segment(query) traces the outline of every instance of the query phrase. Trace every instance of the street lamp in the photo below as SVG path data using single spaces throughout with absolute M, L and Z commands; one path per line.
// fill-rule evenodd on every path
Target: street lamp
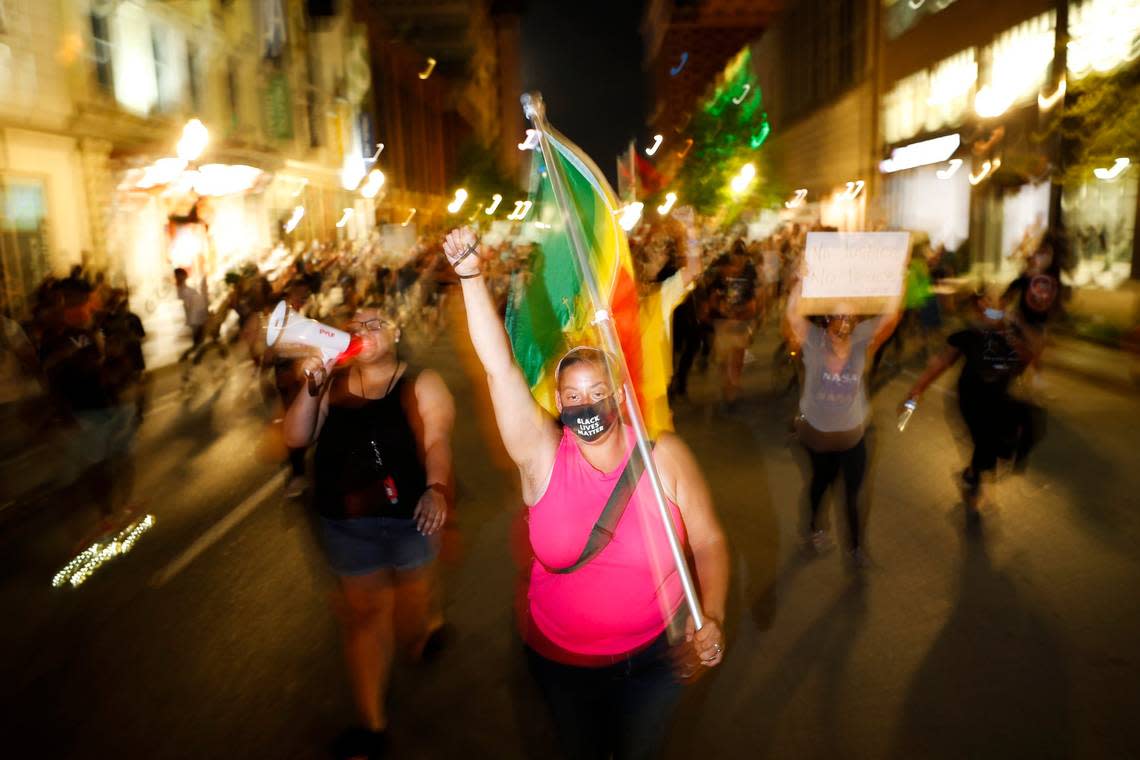
M 644 204 L 640 202 L 633 202 L 620 209 L 619 225 L 627 232 L 632 230 L 640 220 Z
M 209 134 L 207 129 L 199 119 L 195 118 L 190 120 L 184 125 L 180 139 L 177 144 L 176 149 L 178 157 L 187 163 L 197 160 L 202 154 L 209 140 Z
M 741 168 L 736 176 L 734 176 L 730 183 L 730 189 L 734 195 L 740 195 L 745 192 L 754 180 L 756 173 L 755 166 L 751 163 L 746 163 Z

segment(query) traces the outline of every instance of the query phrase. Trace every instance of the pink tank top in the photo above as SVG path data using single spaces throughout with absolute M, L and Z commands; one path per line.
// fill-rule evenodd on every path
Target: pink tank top
M 550 573 L 546 568 L 569 568 L 578 558 L 627 461 L 608 474 L 597 471 L 581 455 L 570 431 L 565 429 L 546 492 L 529 511 L 529 535 L 534 557 L 528 592 L 530 616 L 547 640 L 568 653 L 587 655 L 617 655 L 635 650 L 659 636 L 682 603 L 683 593 L 647 475 L 643 475 L 608 545 L 584 566 L 568 574 Z M 679 509 L 670 502 L 672 518 L 683 544 L 686 535 Z M 632 431 L 629 433 L 630 453 L 634 452 Z

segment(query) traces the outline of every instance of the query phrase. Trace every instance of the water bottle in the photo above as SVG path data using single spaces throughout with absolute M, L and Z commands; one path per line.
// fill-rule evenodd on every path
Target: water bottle
M 899 432 L 903 432 L 917 407 L 917 401 L 910 397 L 903 405 L 903 409 L 899 416 L 897 424 Z

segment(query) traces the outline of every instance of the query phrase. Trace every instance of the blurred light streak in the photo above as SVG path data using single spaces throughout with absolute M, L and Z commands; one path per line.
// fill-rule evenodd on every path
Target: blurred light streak
M 618 222 L 622 229 L 628 232 L 634 228 L 641 219 L 644 204 L 640 202 L 634 202 L 621 208 Z
M 1040 93 L 1038 95 L 1038 106 L 1041 111 L 1047 111 L 1051 109 L 1065 96 L 1067 89 L 1067 82 L 1066 77 L 1062 76 L 1056 88 L 1052 94 L 1047 96 Z
M 179 140 L 176 146 L 176 152 L 179 158 L 187 162 L 195 161 L 202 155 L 209 140 L 209 134 L 207 129 L 199 119 L 195 118 L 189 120 L 184 126 Z
M 742 194 L 749 186 L 755 178 L 756 172 L 755 166 L 750 163 L 746 163 L 741 168 L 736 176 L 734 176 L 730 183 L 730 188 L 733 194 L 738 195 Z
M 522 221 L 527 216 L 533 204 L 528 200 L 523 201 L 516 201 L 515 209 L 507 218 L 510 220 Z
M 304 216 L 305 212 L 304 206 L 298 205 L 293 210 L 291 215 L 284 228 L 286 233 L 292 233 L 300 222 Z
M 1130 163 L 1130 159 L 1126 157 L 1118 157 L 1111 168 L 1094 168 L 1094 174 L 1099 180 L 1106 181 L 1110 181 L 1115 179 L 1129 167 Z
M 467 191 L 463 188 L 459 188 L 455 192 L 453 201 L 447 207 L 448 212 L 454 214 L 461 209 L 468 197 Z
M 121 530 L 110 538 L 97 540 L 66 564 L 52 579 L 52 586 L 56 589 L 68 584 L 75 588 L 83 584 L 101 567 L 113 558 L 129 553 L 142 535 L 155 525 L 156 519 L 153 515 L 147 514 Z
M 368 198 L 374 198 L 386 182 L 386 177 L 380 169 L 374 169 L 370 171 L 364 184 L 360 191 L 363 197 Z
M 424 80 L 428 79 L 432 74 L 437 63 L 436 59 L 428 56 L 426 68 L 418 74 L 419 79 Z
M 841 197 L 844 200 L 852 201 L 858 198 L 864 190 L 865 184 L 864 180 L 856 180 L 846 182 L 846 188 Z
M 180 158 L 169 157 L 159 159 L 144 169 L 142 178 L 135 184 L 138 189 L 149 189 L 159 185 L 166 185 L 178 178 L 187 167 L 187 161 Z
M 785 207 L 789 209 L 793 209 L 803 205 L 804 202 L 808 193 L 806 188 L 795 189 L 793 198 L 785 202 Z
M 649 156 L 654 156 L 657 151 L 660 147 L 663 141 L 663 137 L 660 133 L 654 136 L 654 142 L 652 146 L 645 149 L 645 153 Z
M 963 164 L 963 159 L 951 159 L 948 163 L 948 168 L 937 170 L 936 175 L 939 180 L 947 180 L 954 176 Z
M 688 153 L 692 147 L 693 143 L 694 142 L 692 138 L 687 138 L 685 142 L 685 146 L 683 150 L 676 153 L 678 158 L 684 158 Z
M 999 93 L 992 85 L 986 85 L 980 89 L 975 97 L 975 111 L 981 118 L 996 118 L 1002 115 L 1013 103 L 1013 95 L 1006 93 Z
M 539 134 L 537 130 L 533 129 L 526 129 L 526 136 L 523 142 L 517 144 L 518 150 L 533 150 L 539 146 Z
M 338 228 L 343 228 L 348 222 L 354 211 L 352 208 L 344 208 L 341 218 L 338 221 L 335 226 Z
M 302 194 L 309 183 L 309 179 L 301 179 L 300 184 L 297 190 L 292 193 L 292 197 L 298 197 Z
M 732 99 L 732 102 L 736 105 L 740 105 L 744 100 L 747 96 L 751 88 L 751 84 L 745 83 L 742 91 L 738 97 Z
M 661 205 L 657 207 L 657 211 L 660 215 L 664 216 L 669 214 L 677 200 L 677 195 L 673 192 L 668 192 L 665 197 L 665 202 Z
M 914 143 L 894 149 L 891 153 L 891 157 L 880 162 L 880 171 L 884 173 L 892 173 L 948 160 L 961 145 L 961 139 L 958 133 L 953 134 Z
M 670 69 L 670 75 L 675 77 L 684 69 L 689 57 L 689 53 L 686 51 L 681 53 L 680 59 L 678 65 Z
M 488 215 L 494 214 L 500 204 L 502 200 L 502 195 L 497 193 L 492 195 L 492 204 L 485 209 L 484 213 Z
M 385 147 L 385 143 L 376 143 L 377 147 L 375 152 L 369 160 L 368 158 L 368 163 L 375 163 L 378 159 Z
M 913 10 L 919 10 L 924 4 L 926 0 L 917 0 L 917 2 L 914 0 L 908 0 L 908 6 Z
M 251 166 L 244 165 L 214 164 L 207 164 L 199 167 L 193 179 L 193 188 L 198 195 L 211 196 L 218 196 L 246 192 L 254 186 L 263 174 L 261 170 Z
M 417 208 L 412 207 L 407 217 L 401 224 L 402 227 L 407 227 L 415 216 L 417 212 Z
M 976 186 L 987 178 L 1001 166 L 1001 159 L 995 158 L 992 162 L 988 160 L 984 162 L 978 174 L 971 173 L 969 176 L 969 181 L 972 186 Z

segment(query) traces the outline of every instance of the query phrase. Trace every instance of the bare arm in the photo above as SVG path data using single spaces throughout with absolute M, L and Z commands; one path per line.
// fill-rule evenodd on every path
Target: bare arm
M 932 358 L 923 374 L 917 380 L 907 396 L 908 399 L 918 399 L 932 383 L 957 361 L 962 353 L 956 348 L 949 346 L 941 353 Z
M 902 318 L 903 313 L 902 304 L 902 299 L 898 298 L 880 319 L 868 347 L 868 353 L 873 354 L 887 341 L 897 328 Z
M 320 385 L 320 392 L 316 397 L 310 394 L 306 385 L 297 394 L 286 413 L 283 424 L 285 444 L 291 448 L 303 448 L 309 446 L 317 439 L 328 413 L 328 391 L 331 384 L 328 380 L 331 376 L 332 367 L 335 362 L 322 363 L 319 358 L 311 357 L 302 363 L 302 370 L 306 376 L 313 375 Z
M 421 422 L 420 443 L 424 453 L 424 463 L 428 484 L 442 486 L 449 498 L 452 485 L 452 459 L 451 437 L 455 416 L 454 400 L 442 378 L 435 371 L 426 370 L 417 377 L 414 389 L 418 415 Z
M 784 317 L 783 326 L 784 336 L 793 349 L 799 349 L 806 340 L 810 327 L 810 322 L 798 312 L 802 287 L 802 281 L 797 280 L 788 295 Z
M 524 500 L 530 505 L 540 496 L 556 454 L 559 437 L 557 425 L 532 397 L 526 378 L 514 360 L 506 333 L 492 297 L 482 276 L 477 253 L 460 260 L 466 250 L 475 245 L 475 235 L 471 230 L 460 228 L 449 234 L 444 246 L 447 255 L 460 279 L 470 335 L 477 355 L 487 375 L 489 389 L 497 423 L 506 451 L 523 475 Z
M 655 448 L 655 457 L 666 494 L 679 507 L 690 547 L 694 557 L 700 589 L 702 607 L 707 616 L 719 622 L 724 618 L 730 571 L 729 554 L 725 537 L 715 511 L 710 491 L 697 462 L 689 449 L 680 438 L 672 434 L 662 434 Z

